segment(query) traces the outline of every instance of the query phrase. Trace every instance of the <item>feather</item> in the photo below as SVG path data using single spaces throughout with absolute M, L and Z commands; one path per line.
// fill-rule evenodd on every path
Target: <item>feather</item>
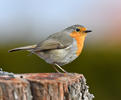
M 27 46 L 15 48 L 8 51 L 9 52 L 11 52 L 23 50 L 30 50 L 35 48 L 37 46 L 35 45 L 29 45 L 31 46 Z

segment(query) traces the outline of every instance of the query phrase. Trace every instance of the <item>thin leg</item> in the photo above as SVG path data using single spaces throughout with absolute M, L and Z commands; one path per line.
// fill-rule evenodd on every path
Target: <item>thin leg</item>
M 57 64 L 55 62 L 55 64 L 59 69 L 65 73 L 67 73 L 67 71 L 66 71 L 61 67 Z
M 57 69 L 53 64 L 52 66 L 54 70 L 55 68 L 56 72 L 60 73 L 58 69 L 57 71 Z

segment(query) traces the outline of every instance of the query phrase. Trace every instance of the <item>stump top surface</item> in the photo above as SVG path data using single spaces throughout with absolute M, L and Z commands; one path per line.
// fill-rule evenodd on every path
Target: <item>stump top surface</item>
M 29 83 L 25 80 L 17 77 L 12 77 L 4 75 L 5 76 L 0 76 L 0 83 L 11 84 L 20 84 L 18 83 L 22 84 L 20 83 L 27 85 Z
M 16 76 L 18 76 L 22 75 L 23 77 L 24 78 L 31 81 L 34 81 L 43 82 L 41 83 L 46 82 L 54 82 L 55 81 L 56 82 L 58 81 L 61 82 L 59 81 L 63 82 L 67 82 L 71 81 L 71 82 L 83 77 L 83 76 L 84 75 L 80 74 L 72 73 L 74 74 L 70 73 L 30 73 L 28 74 L 21 74 Z

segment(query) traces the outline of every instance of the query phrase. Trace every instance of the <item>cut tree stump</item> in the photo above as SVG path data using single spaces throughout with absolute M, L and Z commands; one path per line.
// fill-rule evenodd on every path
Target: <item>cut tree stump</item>
M 14 74 L 15 78 L 9 76 L 5 76 L 5 75 L 0 76 L 0 100 L 91 100 L 93 99 L 93 95 L 89 93 L 88 88 L 87 84 L 86 86 L 86 81 L 83 75 L 82 74 L 70 73 L 30 73 L 28 74 Z

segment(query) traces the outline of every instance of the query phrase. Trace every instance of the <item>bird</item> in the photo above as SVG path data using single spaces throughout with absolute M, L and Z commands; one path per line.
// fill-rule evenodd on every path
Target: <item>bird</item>
M 47 63 L 51 64 L 53 68 L 54 68 L 56 72 L 61 72 L 57 69 L 59 69 L 63 72 L 66 73 L 67 71 L 62 68 L 62 66 L 72 62 L 74 60 L 81 54 L 84 45 L 85 37 L 88 35 L 86 34 L 92 32 L 92 31 L 87 29 L 87 28 L 82 25 L 76 24 L 77 25 L 73 25 L 66 28 L 49 36 L 44 40 L 36 44 L 27 46 L 20 47 L 9 50 L 8 52 L 20 51 L 21 50 L 26 50 L 38 56 L 42 59 L 46 61 Z

